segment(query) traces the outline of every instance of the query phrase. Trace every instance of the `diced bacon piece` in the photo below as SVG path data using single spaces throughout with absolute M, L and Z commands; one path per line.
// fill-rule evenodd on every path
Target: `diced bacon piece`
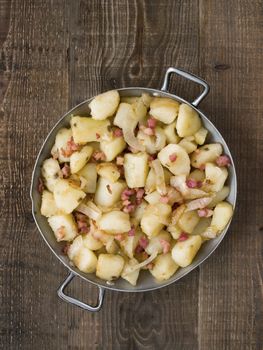
M 64 156 L 62 157 L 70 157 L 72 155 L 73 151 L 71 150 L 67 150 L 66 148 L 66 150 L 62 148 L 60 150 L 62 155 Z
M 38 180 L 38 187 L 37 188 L 39 193 L 40 193 L 41 195 L 44 190 L 44 185 L 43 181 L 41 177 L 39 177 Z
M 198 212 L 198 216 L 201 217 L 211 217 L 213 214 L 213 210 L 206 208 L 202 208 L 204 209 L 200 209 L 196 212 Z
M 203 171 L 204 169 L 205 171 L 205 164 L 201 164 L 199 168 L 199 170 Z
M 135 236 L 135 228 L 133 225 L 131 229 L 128 233 L 128 236 Z
M 80 231 L 80 233 L 85 234 L 89 233 L 90 229 L 88 226 L 83 226 Z
M 102 160 L 102 161 L 106 159 L 106 157 L 104 153 L 105 152 L 100 151 L 97 151 L 93 152 L 93 156 L 92 154 L 93 159 L 97 161 Z
M 148 246 L 149 242 L 149 240 L 145 237 L 141 237 L 139 240 L 139 245 L 144 249 Z
M 78 229 L 80 233 L 88 233 L 90 229 L 89 228 L 87 225 L 87 223 L 83 221 L 77 221 L 77 223 Z
M 150 162 L 156 159 L 157 157 L 157 155 L 155 154 L 151 155 L 149 155 L 148 158 L 149 162 Z
M 75 214 L 76 219 L 80 221 L 85 221 L 86 223 L 87 217 L 87 216 L 81 213 L 77 212 Z
M 64 157 L 70 157 L 74 151 L 79 151 L 81 148 L 81 146 L 75 143 L 73 139 L 73 137 L 71 137 L 70 140 L 67 141 L 66 149 L 61 148 L 61 152 Z
M 122 192 L 121 197 L 122 200 L 126 200 L 130 198 L 129 197 L 135 194 L 135 190 L 127 188 Z
M 124 164 L 124 157 L 120 157 L 120 156 L 116 158 L 116 164 L 119 165 L 119 166 Z
M 71 137 L 69 141 L 67 143 L 67 148 L 69 148 L 73 151 L 77 151 L 80 150 L 81 146 L 75 143 L 73 137 Z
M 58 228 L 56 234 L 57 232 L 57 236 L 60 240 L 63 239 L 66 233 L 65 230 L 65 226 L 62 226 Z
M 68 251 L 70 247 L 70 245 L 71 244 L 67 243 L 66 244 L 62 249 L 62 253 L 66 255 L 67 255 Z
M 223 155 L 219 156 L 216 160 L 216 164 L 220 167 L 229 166 L 231 165 L 231 161 L 228 155 Z
M 163 249 L 163 253 L 165 254 L 169 252 L 171 248 L 171 246 L 170 242 L 169 242 L 164 239 L 160 239 L 160 244 L 161 244 Z
M 154 264 L 152 262 L 148 264 L 147 263 L 146 267 L 148 270 L 152 270 L 154 266 Z
M 197 181 L 193 179 L 187 179 L 186 182 L 187 187 L 190 188 L 196 188 L 197 186 Z
M 143 252 L 144 250 L 140 245 L 136 245 L 138 246 L 135 248 L 135 253 L 139 254 Z
M 139 205 L 142 203 L 142 199 L 136 199 L 136 204 Z
M 125 235 L 123 234 L 117 234 L 115 235 L 114 236 L 114 237 L 116 240 L 121 242 L 121 241 L 125 240 Z
M 136 192 L 136 198 L 138 199 L 142 199 L 144 195 L 144 191 L 145 192 L 143 188 L 139 188 Z
M 136 207 L 134 204 L 129 204 L 131 205 L 126 206 L 123 208 L 123 212 L 128 213 L 130 213 L 134 211 Z
M 131 202 L 127 199 L 122 202 L 123 206 L 127 206 L 131 204 Z
M 147 124 L 148 128 L 154 129 L 155 128 L 157 124 L 157 120 L 155 118 L 151 117 L 147 120 Z
M 169 197 L 167 196 L 161 196 L 160 198 L 160 202 L 166 204 L 169 202 Z
M 84 221 L 79 221 L 78 219 L 77 223 L 78 229 L 82 229 L 83 227 L 87 226 L 87 223 Z
M 65 163 L 62 169 L 61 168 L 63 178 L 68 178 L 70 175 L 70 166 L 66 163 Z
M 189 237 L 187 233 L 182 232 L 179 237 L 178 240 L 180 242 L 187 240 Z
M 100 139 L 100 134 L 98 133 L 96 133 L 96 139 Z
M 120 128 L 116 128 L 113 132 L 113 134 L 115 137 L 119 137 L 123 136 L 123 133 L 121 129 Z
M 176 161 L 177 157 L 178 156 L 174 153 L 170 155 L 169 156 L 169 160 L 172 162 Z
M 143 131 L 146 135 L 151 136 L 153 136 L 155 133 L 154 129 L 150 128 L 145 128 Z

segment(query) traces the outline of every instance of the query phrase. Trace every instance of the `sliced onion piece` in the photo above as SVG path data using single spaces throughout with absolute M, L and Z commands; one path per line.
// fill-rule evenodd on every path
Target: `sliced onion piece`
M 150 263 L 157 257 L 158 253 L 156 250 L 155 252 L 150 255 L 149 258 L 148 258 L 144 261 L 140 263 L 133 266 L 128 267 L 126 271 L 125 272 L 124 276 L 126 276 L 135 271 L 142 268 Z
M 75 209 L 79 212 L 86 215 L 87 216 L 91 219 L 96 221 L 101 217 L 102 211 L 92 202 L 90 201 L 86 204 L 82 203 Z
M 218 235 L 219 231 L 219 230 L 213 226 L 209 226 L 204 232 L 200 234 L 204 239 L 209 239 L 207 240 L 215 238 Z
M 185 211 L 186 210 L 186 206 L 183 204 L 181 205 L 175 209 L 172 213 L 171 222 L 172 225 L 176 225 L 178 221 L 182 215 Z
M 187 185 L 186 184 L 186 175 L 178 175 L 176 176 L 172 176 L 170 179 L 170 185 L 180 192 L 183 195 L 187 193 L 188 189 Z
M 170 185 L 180 192 L 185 199 L 194 199 L 204 197 L 209 195 L 208 193 L 199 189 L 193 188 L 189 188 L 186 183 L 186 176 L 184 175 L 179 175 L 175 176 L 172 176 L 170 179 Z
M 122 130 L 123 130 L 123 136 L 126 143 L 131 147 L 136 150 L 144 152 L 145 150 L 145 148 L 139 141 L 135 136 L 134 132 L 133 125 L 129 124 L 128 120 L 127 122 L 127 125 L 124 126 Z
M 191 201 L 186 204 L 186 212 L 191 211 L 198 209 L 202 209 L 206 207 L 211 202 L 213 197 L 202 197 L 204 198 L 199 198 Z
M 166 136 L 162 128 L 158 127 L 156 127 L 155 130 L 155 138 L 156 136 L 155 147 L 156 151 L 158 151 L 165 147 L 166 143 Z
M 159 159 L 155 159 L 155 160 L 151 162 L 152 166 L 156 176 L 156 188 L 160 195 L 164 196 L 168 193 L 167 192 L 165 181 L 164 170 Z

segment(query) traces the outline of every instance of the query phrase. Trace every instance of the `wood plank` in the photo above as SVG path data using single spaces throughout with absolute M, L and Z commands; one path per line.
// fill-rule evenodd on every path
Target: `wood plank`
M 4 88 L 1 100 L 1 151 L 1 185 L 1 216 L 2 220 L 0 233 L 1 249 L 1 313 L 1 348 L 6 349 L 67 348 L 67 326 L 61 329 L 61 321 L 66 319 L 67 309 L 59 303 L 55 292 L 59 279 L 64 270 L 49 250 L 38 233 L 32 218 L 29 191 L 32 168 L 40 146 L 50 128 L 61 113 L 67 109 L 68 85 L 68 64 L 66 58 L 68 44 L 67 23 L 64 17 L 65 2 L 54 4 L 49 1 L 13 1 L 10 10 L 10 22 L 7 15 L 4 21 L 8 26 L 1 25 L 3 44 L 0 57 L 4 58 L 3 75 L 9 76 L 8 86 Z M 1 2 L 1 9 L 5 7 L 2 13 L 8 14 L 8 2 Z
M 236 163 L 238 178 L 238 205 L 233 224 L 223 243 L 208 261 L 202 265 L 200 272 L 199 291 L 199 349 L 261 349 L 263 344 L 262 333 L 262 280 L 262 264 L 260 248 L 262 241 L 262 235 L 259 228 L 262 227 L 263 207 L 261 172 L 262 174 L 262 140 L 263 122 L 262 118 L 263 102 L 259 92 L 261 88 L 263 75 L 262 50 L 262 2 L 237 1 L 231 2 L 200 1 L 200 70 L 202 74 L 211 84 L 211 93 L 205 103 L 205 108 L 211 116 L 211 120 L 216 124 L 230 146 Z

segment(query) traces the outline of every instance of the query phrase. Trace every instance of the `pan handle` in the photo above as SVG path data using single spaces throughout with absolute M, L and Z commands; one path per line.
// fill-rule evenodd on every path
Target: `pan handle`
M 72 280 L 76 275 L 72 272 L 70 272 L 68 276 L 63 283 L 62 283 L 57 292 L 58 296 L 63 300 L 69 303 L 91 312 L 96 312 L 100 310 L 102 306 L 104 297 L 104 288 L 103 288 L 99 286 L 99 290 L 98 301 L 96 306 L 92 306 L 67 295 L 64 292 L 65 289 Z
M 169 85 L 170 79 L 171 74 L 175 73 L 181 76 L 198 84 L 203 86 L 205 88 L 202 92 L 192 103 L 193 106 L 197 107 L 199 104 L 206 96 L 209 92 L 210 88 L 206 81 L 205 81 L 193 74 L 174 67 L 169 67 L 166 72 L 165 75 L 163 84 L 161 88 L 162 91 L 168 92 Z

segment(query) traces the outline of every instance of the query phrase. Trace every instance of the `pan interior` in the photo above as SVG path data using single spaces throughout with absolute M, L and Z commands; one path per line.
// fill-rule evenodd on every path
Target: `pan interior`
M 148 271 L 141 271 L 136 287 L 134 287 L 124 280 L 120 279 L 112 284 L 110 284 L 97 278 L 94 274 L 87 274 L 83 273 L 73 266 L 67 257 L 62 252 L 62 247 L 65 245 L 57 242 L 53 233 L 45 217 L 40 214 L 41 197 L 37 190 L 38 179 L 40 175 L 42 162 L 50 156 L 50 152 L 55 140 L 55 137 L 59 129 L 63 127 L 69 127 L 69 123 L 71 115 L 88 116 L 90 111 L 88 105 L 92 98 L 83 102 L 64 115 L 53 128 L 47 137 L 39 153 L 35 166 L 32 179 L 31 191 L 31 195 L 33 207 L 33 214 L 39 230 L 49 247 L 65 266 L 87 281 L 102 287 L 119 291 L 135 292 L 151 290 L 163 287 L 172 283 L 178 280 L 203 262 L 217 247 L 223 238 L 228 228 L 229 224 L 221 234 L 215 239 L 206 242 L 201 248 L 194 260 L 193 264 L 185 268 L 180 268 L 175 275 L 165 282 L 157 283 Z M 156 96 L 168 97 L 184 103 L 188 104 L 198 112 L 202 120 L 203 126 L 209 130 L 209 136 L 206 142 L 217 142 L 221 143 L 224 149 L 224 153 L 229 155 L 232 161 L 233 166 L 229 167 L 229 175 L 227 183 L 230 187 L 230 193 L 227 200 L 235 207 L 236 195 L 236 175 L 232 157 L 228 148 L 222 136 L 212 123 L 205 116 L 202 112 L 194 107 L 188 102 L 179 97 L 159 90 L 144 88 L 124 88 L 118 90 L 121 96 L 140 96 L 143 92 Z

